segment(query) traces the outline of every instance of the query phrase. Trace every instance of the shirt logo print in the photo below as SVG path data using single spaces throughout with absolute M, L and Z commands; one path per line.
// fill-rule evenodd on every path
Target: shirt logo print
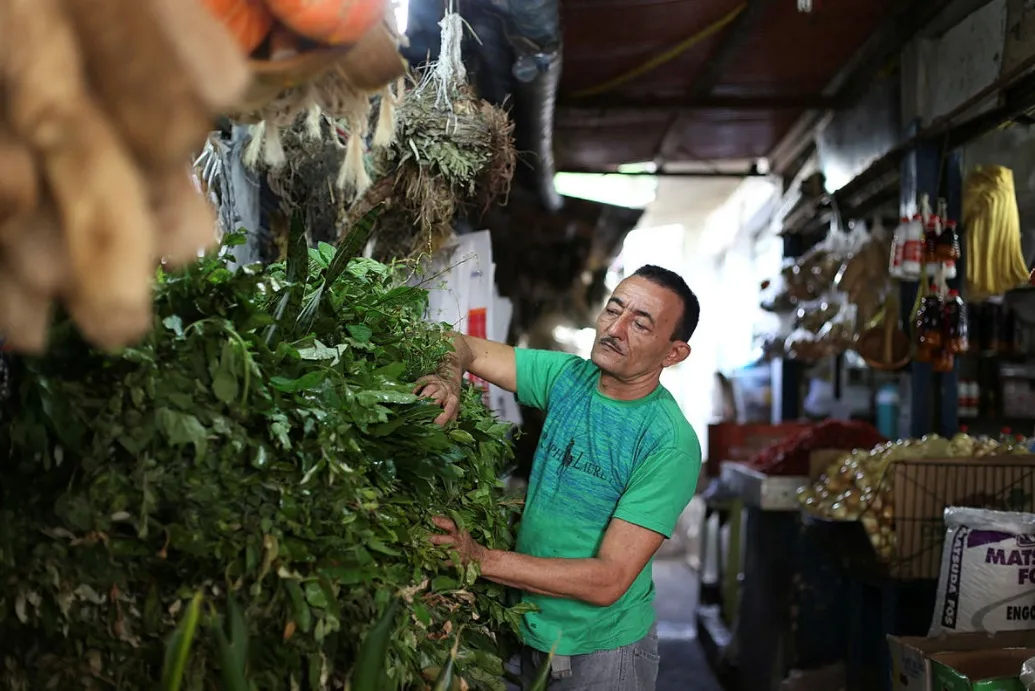
M 569 441 L 560 459 L 560 466 L 559 475 L 564 476 L 569 468 L 594 477 L 600 480 L 607 481 L 609 477 L 600 466 L 590 461 L 583 461 L 584 454 L 580 451 L 577 456 L 573 452 L 575 444 L 574 438 L 570 437 Z M 549 451 L 556 453 L 556 448 L 551 443 Z

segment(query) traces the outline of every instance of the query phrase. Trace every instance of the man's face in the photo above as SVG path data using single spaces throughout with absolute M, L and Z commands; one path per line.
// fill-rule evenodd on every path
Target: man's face
M 684 360 L 690 352 L 686 343 L 671 340 L 683 311 L 682 301 L 676 293 L 638 276 L 633 276 L 622 281 L 615 290 L 596 322 L 596 338 L 590 358 L 601 370 L 618 378 L 627 379 L 663 369 Z

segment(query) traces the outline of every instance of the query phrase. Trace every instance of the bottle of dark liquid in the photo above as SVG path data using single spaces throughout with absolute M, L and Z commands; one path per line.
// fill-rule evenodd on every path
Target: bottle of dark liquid
M 922 298 L 920 306 L 917 312 L 915 327 L 917 338 L 917 354 L 916 359 L 921 362 L 932 362 L 943 347 L 943 319 L 941 299 L 932 283 L 927 295 Z
M 935 352 L 932 362 L 932 371 L 939 373 L 947 373 L 952 372 L 955 366 L 955 357 L 953 353 L 946 348 L 942 348 Z
M 935 291 L 934 286 L 931 286 L 931 293 L 927 298 L 931 300 L 927 310 L 937 315 L 938 319 L 931 322 L 931 331 L 926 335 L 932 342 L 933 357 L 932 362 L 932 371 L 939 373 L 947 373 L 952 372 L 955 366 L 955 358 L 952 337 L 959 331 L 958 320 L 952 323 L 949 317 L 958 317 L 956 309 L 948 309 L 952 298 L 943 300 Z
M 913 332 L 915 340 L 915 346 L 914 361 L 921 362 L 927 363 L 931 361 L 934 355 L 929 342 L 924 338 L 929 328 L 929 318 L 927 314 L 928 304 L 927 296 L 921 299 L 914 316 L 913 328 Z
M 975 353 L 980 353 L 981 349 L 981 303 L 968 305 L 967 313 L 968 331 L 968 352 Z
M 936 216 L 932 216 L 927 223 L 924 236 L 924 263 L 931 265 L 939 261 L 939 221 Z
M 960 240 L 956 221 L 948 221 L 942 231 L 938 239 L 936 254 L 939 260 L 947 262 L 960 259 Z
M 966 305 L 959 294 L 958 290 L 950 290 L 943 311 L 943 325 L 945 340 L 945 351 L 956 354 L 966 352 L 968 348 L 968 334 L 969 328 Z

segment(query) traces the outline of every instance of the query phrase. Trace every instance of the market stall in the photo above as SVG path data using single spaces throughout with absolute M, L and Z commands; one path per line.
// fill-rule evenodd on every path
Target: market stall
M 1022 165 L 1000 148 L 976 145 L 985 154 L 968 165 L 967 143 L 1004 135 L 1000 127 L 1024 106 L 1016 95 L 999 109 L 929 131 L 913 127 L 904 143 L 834 193 L 826 193 L 822 174 L 803 175 L 796 197 L 782 218 L 787 258 L 783 271 L 762 283 L 762 307 L 781 318 L 781 330 L 770 335 L 766 349 L 772 361 L 773 421 L 784 424 L 829 417 L 865 419 L 893 444 L 859 444 L 853 454 L 804 468 L 791 480 L 741 463 L 727 464 L 714 495 L 760 507 L 789 484 L 800 497 L 780 519 L 765 518 L 769 526 L 788 522 L 784 546 L 768 557 L 768 547 L 752 546 L 748 529 L 726 562 L 763 565 L 757 581 L 778 583 L 764 598 L 781 615 L 778 624 L 765 633 L 772 616 L 755 613 L 750 621 L 767 623 L 741 631 L 751 600 L 751 570 L 743 566 L 738 616 L 730 618 L 741 688 L 777 688 L 785 678 L 789 688 L 838 688 L 830 665 L 842 666 L 841 682 L 849 688 L 901 688 L 899 648 L 887 646 L 887 636 L 921 637 L 920 648 L 952 650 L 926 638 L 935 606 L 945 544 L 944 510 L 952 506 L 1025 513 L 1035 510 L 1031 448 L 1029 287 L 1032 245 L 1021 211 L 1030 205 L 1006 163 Z M 1008 93 L 1029 95 L 1026 87 L 1016 82 Z

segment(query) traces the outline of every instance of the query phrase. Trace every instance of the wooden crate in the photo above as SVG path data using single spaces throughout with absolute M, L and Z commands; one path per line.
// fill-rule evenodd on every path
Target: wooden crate
M 940 571 L 943 545 L 945 537 L 944 510 L 951 506 L 981 508 L 1008 511 L 1035 512 L 1035 456 L 998 456 L 994 457 L 935 459 L 911 459 L 895 462 L 888 469 L 884 482 L 891 482 L 897 540 L 897 556 L 889 566 L 889 575 L 899 580 L 937 579 Z

